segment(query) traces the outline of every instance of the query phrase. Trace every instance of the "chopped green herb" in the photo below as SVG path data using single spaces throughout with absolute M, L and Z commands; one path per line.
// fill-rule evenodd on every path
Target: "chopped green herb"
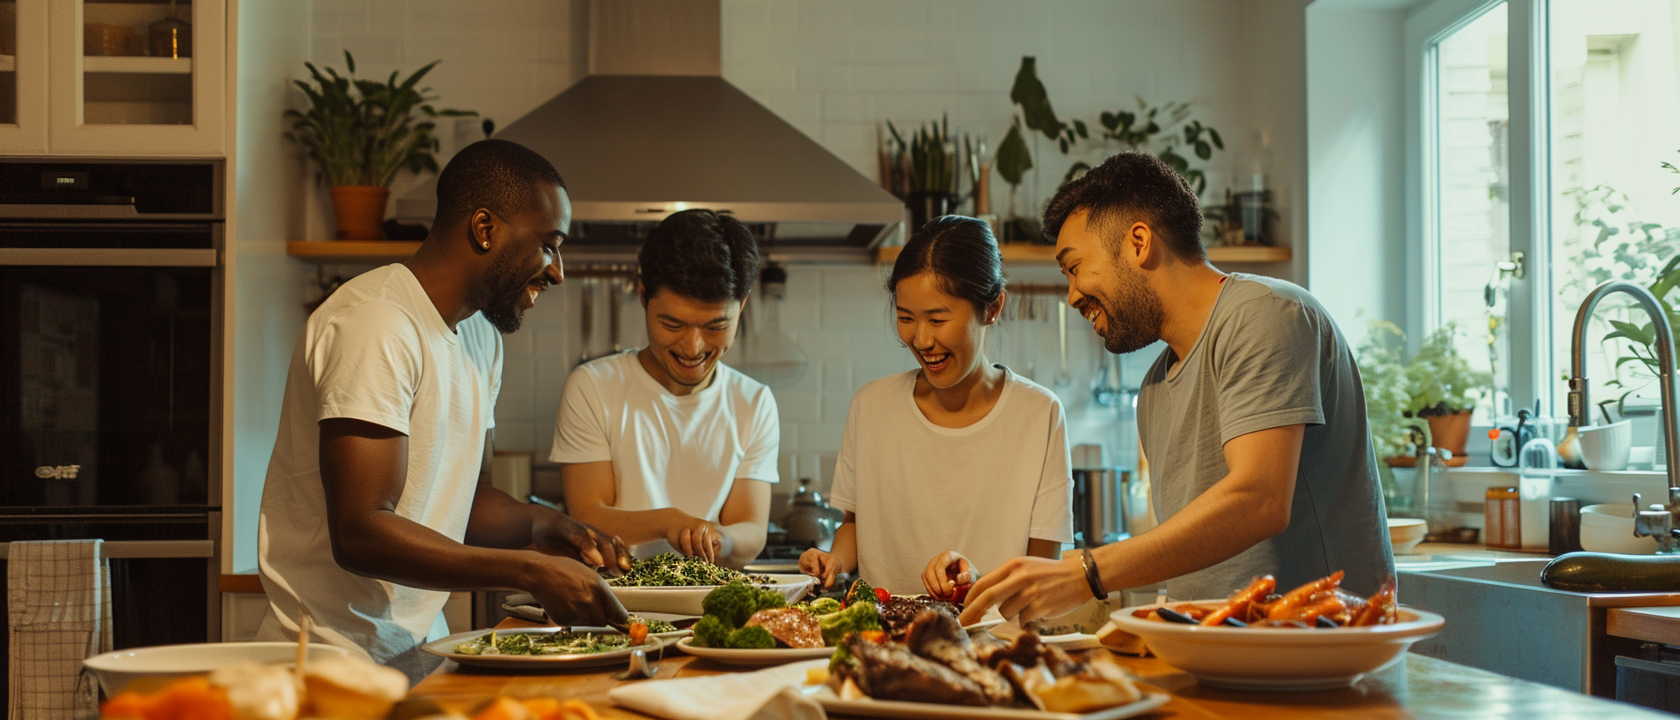
M 640 622 L 646 624 L 649 634 L 658 634 L 672 632 L 678 630 L 672 623 L 661 620 L 642 618 L 633 614 L 629 616 L 628 623 L 632 623 Z
M 454 649 L 456 653 L 467 655 L 526 655 L 530 656 L 551 655 L 574 655 L 604 653 L 628 648 L 632 645 L 626 636 L 591 633 L 559 633 L 545 634 L 523 633 L 500 634 L 492 631 L 466 643 L 457 644 Z
M 684 557 L 675 553 L 663 553 L 637 561 L 626 575 L 606 580 L 609 585 L 621 587 L 676 586 L 720 586 L 736 580 L 762 585 L 771 585 L 771 579 L 764 575 L 749 575 L 736 570 L 718 566 L 698 557 Z

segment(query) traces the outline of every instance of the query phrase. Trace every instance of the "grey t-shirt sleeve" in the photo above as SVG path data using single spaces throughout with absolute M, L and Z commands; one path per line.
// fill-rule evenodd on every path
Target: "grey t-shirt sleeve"
M 1244 302 L 1222 324 L 1214 362 L 1218 383 L 1221 443 L 1257 431 L 1297 424 L 1318 425 L 1325 422 L 1321 390 L 1322 349 L 1320 343 L 1319 319 L 1300 303 L 1273 295 Z

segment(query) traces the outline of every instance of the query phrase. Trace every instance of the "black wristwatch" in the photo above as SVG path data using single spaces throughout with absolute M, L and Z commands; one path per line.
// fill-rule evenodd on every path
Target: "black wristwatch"
M 1088 548 L 1081 548 L 1081 563 L 1084 570 L 1086 579 L 1095 599 L 1106 599 L 1107 594 L 1103 589 L 1095 561 Z

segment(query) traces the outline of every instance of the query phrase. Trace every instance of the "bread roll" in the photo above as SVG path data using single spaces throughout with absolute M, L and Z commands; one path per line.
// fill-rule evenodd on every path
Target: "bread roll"
M 309 711 L 312 717 L 337 720 L 382 720 L 396 702 L 405 697 L 408 690 L 407 676 L 402 672 L 359 657 L 340 656 L 309 661 L 305 678 L 305 694 Z

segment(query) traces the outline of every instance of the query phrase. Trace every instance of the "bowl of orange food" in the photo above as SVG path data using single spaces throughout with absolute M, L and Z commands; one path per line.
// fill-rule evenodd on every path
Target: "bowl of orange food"
M 1272 576 L 1264 576 L 1225 599 L 1163 603 L 1119 609 L 1110 616 L 1119 630 L 1136 636 L 1160 659 L 1196 677 L 1202 684 L 1249 690 L 1298 691 L 1344 687 L 1400 659 L 1411 644 L 1439 633 L 1445 622 L 1440 615 L 1398 605 L 1392 580 L 1369 599 L 1341 590 L 1339 572 L 1278 595 Z

